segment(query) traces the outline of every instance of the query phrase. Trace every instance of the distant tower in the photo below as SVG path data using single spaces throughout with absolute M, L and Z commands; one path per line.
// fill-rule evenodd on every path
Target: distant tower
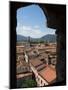
M 28 39 L 28 43 L 30 47 L 31 45 L 31 39 L 29 35 Z
M 30 35 L 28 38 L 28 43 L 30 43 Z

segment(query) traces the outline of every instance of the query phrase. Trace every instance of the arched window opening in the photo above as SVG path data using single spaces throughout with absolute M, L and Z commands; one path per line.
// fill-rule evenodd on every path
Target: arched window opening
M 43 80 L 46 85 L 44 86 L 51 84 L 49 83 L 54 84 L 51 82 L 55 80 L 56 83 L 56 65 L 55 63 L 54 65 L 52 60 L 54 59 L 54 63 L 56 62 L 56 44 L 57 46 L 56 38 L 55 29 L 49 28 L 47 26 L 47 20 L 46 16 L 43 11 L 42 8 L 41 9 L 38 5 L 32 4 L 34 5 L 25 6 L 27 7 L 22 7 L 17 10 L 17 25 L 16 29 L 17 37 L 17 46 L 21 47 L 19 48 L 24 50 L 20 50 L 19 49 L 19 54 L 18 52 L 19 56 L 22 52 L 22 55 L 24 52 L 24 55 L 20 58 L 24 58 L 23 57 L 25 58 L 25 54 L 28 56 L 28 60 L 26 63 L 26 60 L 22 61 L 22 64 L 21 65 L 19 64 L 19 67 L 23 67 L 22 66 L 23 65 L 27 67 L 31 67 L 30 68 L 27 73 L 26 71 L 27 75 L 28 73 L 32 73 L 32 72 L 36 75 L 34 76 L 38 75 L 39 72 L 39 75 Z M 41 83 L 38 81 L 37 83 L 35 78 L 34 77 L 35 84 L 36 86 L 39 82 L 40 84 L 38 84 L 42 86 L 42 81 Z M 54 75 L 51 78 L 45 75 L 48 75 L 49 72 L 49 75 Z M 32 52 L 36 52 L 36 55 L 35 53 L 33 54 Z M 24 75 L 24 79 L 25 77 L 25 73 L 23 73 Z M 43 60 L 40 59 L 43 58 Z M 43 61 L 44 59 L 45 63 Z M 53 58 L 54 56 L 55 58 Z M 17 61 L 19 62 L 19 60 Z

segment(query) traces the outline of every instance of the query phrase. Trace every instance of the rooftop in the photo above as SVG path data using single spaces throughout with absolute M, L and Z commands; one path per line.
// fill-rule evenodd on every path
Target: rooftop
M 40 75 L 49 83 L 55 80 L 56 78 L 56 70 L 53 68 L 49 66 L 47 66 L 47 67 L 40 71 L 39 72 Z
M 30 60 L 30 63 L 35 67 L 39 66 L 39 65 L 43 64 L 43 62 L 37 59 L 33 59 L 35 60 Z
M 46 68 L 46 63 L 42 63 L 44 62 L 40 60 L 39 57 L 38 58 L 30 60 L 30 63 L 35 67 L 37 71 L 39 71 L 45 68 Z

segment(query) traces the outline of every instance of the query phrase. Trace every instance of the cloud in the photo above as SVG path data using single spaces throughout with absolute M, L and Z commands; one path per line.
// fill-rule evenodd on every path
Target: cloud
M 41 28 L 37 25 L 33 27 L 36 29 L 38 29 Z
M 37 25 L 33 27 L 29 26 L 23 26 L 25 25 L 21 26 L 18 26 L 16 30 L 18 35 L 19 34 L 25 36 L 29 36 L 35 38 L 39 38 L 47 34 L 48 34 L 45 30 L 43 33 L 41 29 L 39 25 L 38 27 Z M 47 30 L 48 32 L 49 27 Z M 53 34 L 53 33 L 52 32 L 52 34 Z
M 24 30 L 28 30 L 27 31 L 29 30 L 30 32 L 31 28 L 30 26 L 22 26 L 23 31 Z

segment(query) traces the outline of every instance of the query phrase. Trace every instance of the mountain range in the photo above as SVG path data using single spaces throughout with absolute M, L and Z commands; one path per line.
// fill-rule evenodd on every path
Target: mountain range
M 30 40 L 33 41 L 38 41 L 39 40 L 51 42 L 56 42 L 56 35 L 54 34 L 48 34 L 40 38 L 34 38 L 30 37 Z M 21 35 L 17 35 L 17 42 L 22 41 L 27 41 L 28 39 L 29 38 Z

